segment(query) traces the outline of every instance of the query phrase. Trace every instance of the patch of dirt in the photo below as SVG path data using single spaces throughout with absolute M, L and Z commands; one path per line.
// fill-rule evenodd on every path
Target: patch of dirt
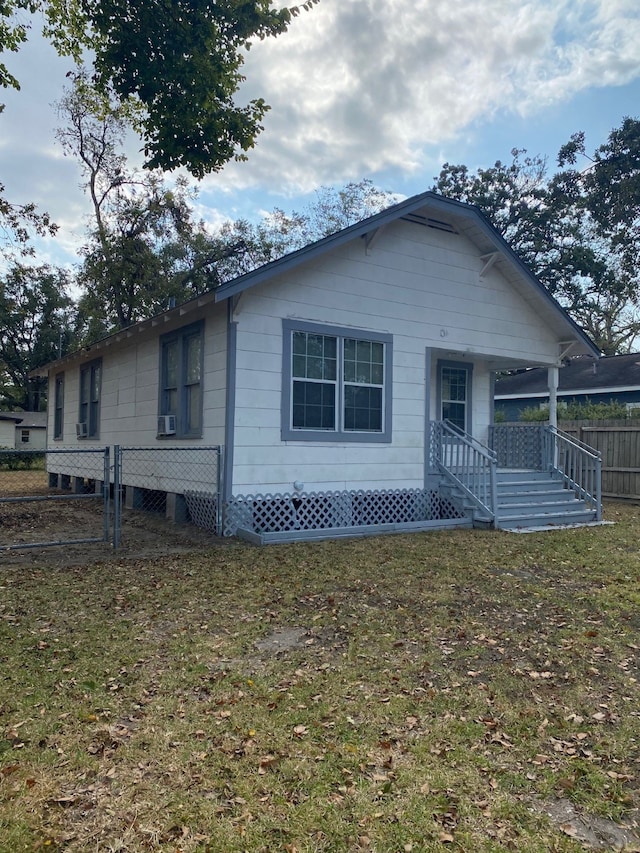
M 209 531 L 190 524 L 175 524 L 157 513 L 128 510 L 123 511 L 121 540 L 118 549 L 114 552 L 111 525 L 108 541 L 77 542 L 84 539 L 102 539 L 104 534 L 104 517 L 102 503 L 98 501 L 69 499 L 28 502 L 0 503 L 0 565 L 17 566 L 42 566 L 61 567 L 94 563 L 113 558 L 146 558 L 177 553 L 185 553 L 228 543 Z M 33 543 L 43 543 L 43 547 L 32 547 Z
M 282 628 L 276 628 L 270 635 L 255 643 L 256 648 L 262 652 L 267 652 L 275 654 L 285 651 L 304 648 L 308 634 L 307 629 L 299 627 L 284 627 Z
M 640 837 L 630 829 L 604 818 L 579 812 L 569 800 L 561 799 L 542 803 L 536 802 L 532 805 L 535 810 L 545 815 L 567 835 L 596 850 L 635 851 L 640 851 Z

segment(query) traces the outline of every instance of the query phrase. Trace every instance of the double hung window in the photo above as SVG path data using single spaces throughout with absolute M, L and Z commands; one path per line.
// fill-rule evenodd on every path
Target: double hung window
M 54 394 L 54 439 L 63 439 L 64 400 L 64 372 L 56 375 L 55 379 Z
M 282 431 L 284 439 L 344 441 L 391 441 L 391 372 L 392 336 L 287 320 L 283 322 L 284 334 L 283 361 L 283 416 Z
M 159 415 L 173 415 L 175 419 L 175 436 L 180 437 L 199 437 L 202 433 L 202 365 L 203 343 L 203 323 L 199 322 L 165 336 L 161 339 L 160 360 L 160 396 Z
M 87 425 L 82 437 L 97 438 L 99 434 L 101 389 L 102 359 L 97 359 L 82 366 L 80 370 L 80 395 L 79 422 Z

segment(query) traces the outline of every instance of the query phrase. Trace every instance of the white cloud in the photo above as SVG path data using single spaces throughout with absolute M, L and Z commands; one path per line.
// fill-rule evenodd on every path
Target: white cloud
M 268 205 L 262 193 L 296 195 L 326 184 L 382 174 L 394 176 L 396 185 L 412 174 L 435 174 L 453 145 L 490 124 L 493 116 L 512 115 L 535 124 L 546 111 L 569 103 L 577 94 L 640 79 L 640 9 L 636 0 L 342 0 L 323 0 L 310 11 L 301 13 L 285 35 L 255 44 L 247 58 L 242 98 L 263 97 L 272 107 L 248 162 L 229 164 L 221 174 L 209 177 L 202 184 L 204 202 L 212 198 L 220 209 L 201 214 L 211 223 Z M 79 188 L 80 176 L 76 163 L 62 155 L 53 135 L 58 120 L 50 105 L 61 97 L 69 62 L 58 58 L 52 48 L 36 36 L 9 64 L 23 84 L 21 93 L 0 93 L 8 108 L 0 118 L 0 182 L 6 184 L 7 196 L 17 202 L 35 201 L 61 224 L 59 250 L 65 254 L 82 239 L 88 206 Z M 135 157 L 137 145 L 128 146 Z
M 514 0 L 459 0 L 455 4 L 434 0 L 324 0 L 311 11 L 300 16 L 285 36 L 258 44 L 251 50 L 246 65 L 247 83 L 242 91 L 246 98 L 263 95 L 272 108 L 249 164 L 230 164 L 215 184 L 235 188 L 278 184 L 281 190 L 306 191 L 319 185 L 392 169 L 408 172 L 422 167 L 429 146 L 440 146 L 462 134 L 471 123 L 489 120 L 498 110 L 533 117 L 543 108 L 570 100 L 575 94 L 590 87 L 620 85 L 640 76 L 640 11 L 635 0 L 537 0 L 525 3 Z

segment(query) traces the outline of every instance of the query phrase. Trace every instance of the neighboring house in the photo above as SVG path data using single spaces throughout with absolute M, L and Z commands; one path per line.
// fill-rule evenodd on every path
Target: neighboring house
M 619 403 L 630 409 L 640 408 L 640 352 L 596 359 L 588 356 L 573 358 L 559 370 L 559 380 L 557 394 L 558 408 L 561 415 L 563 404 L 576 403 Z M 547 372 L 539 367 L 500 378 L 495 382 L 495 413 L 506 421 L 519 421 L 523 410 L 545 408 L 549 403 L 549 393 Z
M 177 445 L 221 445 L 224 451 L 222 502 L 226 533 L 306 530 L 363 529 L 372 524 L 411 529 L 435 523 L 472 522 L 461 493 L 487 508 L 467 482 L 460 491 L 451 464 L 462 435 L 470 454 L 490 440 L 494 372 L 534 365 L 554 370 L 568 352 L 596 357 L 597 349 L 507 245 L 478 209 L 428 192 L 412 198 L 148 320 L 143 321 L 44 367 L 37 374 L 49 377 L 49 441 L 51 446 L 124 445 L 164 448 Z M 190 485 L 180 481 L 163 487 L 170 493 L 184 494 Z M 126 475 L 122 479 L 129 489 L 153 487 Z M 449 478 L 446 494 L 439 486 Z
M 7 448 L 23 450 L 40 450 L 46 448 L 47 413 L 20 411 L 22 412 L 0 412 L 0 448 Z

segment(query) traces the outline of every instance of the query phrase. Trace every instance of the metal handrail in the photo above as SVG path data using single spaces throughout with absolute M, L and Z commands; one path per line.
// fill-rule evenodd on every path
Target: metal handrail
M 586 505 L 595 511 L 598 522 L 602 520 L 602 502 L 601 485 L 602 463 L 600 452 L 549 424 L 546 431 L 548 437 L 547 458 L 550 471 L 560 476 L 567 487 L 573 490 L 578 498 L 585 501 Z
M 457 487 L 474 505 L 487 515 L 490 521 L 495 521 L 497 502 L 497 459 L 495 453 L 475 438 L 450 422 L 445 420 L 431 423 L 432 457 L 438 471 Z
M 579 448 L 595 459 L 596 458 L 601 458 L 601 453 L 589 445 L 569 433 L 563 431 L 554 426 L 548 425 L 549 432 L 556 435 L 563 440 Z

